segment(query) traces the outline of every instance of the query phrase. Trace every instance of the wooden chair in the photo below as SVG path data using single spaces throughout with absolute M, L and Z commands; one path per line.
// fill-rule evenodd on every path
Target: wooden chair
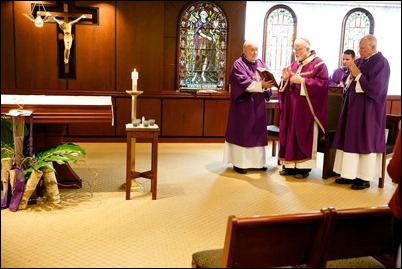
M 401 115 L 386 114 L 386 128 L 388 132 L 386 143 L 386 150 L 383 154 L 382 159 L 382 171 L 381 176 L 379 179 L 378 187 L 383 189 L 384 185 L 384 182 L 386 170 L 386 164 L 387 156 L 393 152 L 396 140 L 398 135 L 399 129 L 399 123 L 401 119 Z
M 272 141 L 272 156 L 276 156 L 277 154 L 277 148 L 279 144 L 279 126 L 275 125 L 267 125 L 267 135 L 268 141 Z M 279 164 L 279 158 L 278 160 L 278 166 Z
M 339 117 L 342 109 L 343 97 L 342 93 L 343 89 L 342 87 L 329 87 L 328 105 L 327 112 L 327 122 L 325 128 L 325 135 L 319 139 L 317 146 L 317 151 L 323 153 L 323 159 L 322 178 L 326 179 L 337 174 L 333 170 L 333 166 L 335 158 L 335 154 L 336 150 L 332 148 L 332 145 L 335 135 Z M 268 141 L 272 141 L 272 156 L 276 156 L 277 143 L 279 143 L 279 126 L 275 125 L 268 125 L 267 128 Z M 278 160 L 278 166 L 280 163 L 278 158 Z
M 277 99 L 273 99 L 266 103 L 267 109 L 271 110 L 271 119 L 267 120 L 270 124 L 267 125 L 267 137 L 268 141 L 272 141 L 272 155 L 273 157 L 277 155 L 277 149 L 279 142 L 279 108 L 278 101 Z M 279 158 L 278 160 L 278 166 L 280 163 Z
M 392 245 L 393 240 L 392 225 L 392 212 L 388 206 L 379 206 L 377 207 L 368 207 L 336 210 L 332 208 L 331 220 L 326 234 L 327 243 L 323 252 L 321 268 L 325 268 L 327 261 L 354 258 L 372 256 L 390 255 L 391 257 L 395 257 Z
M 216 249 L 197 252 L 192 255 L 192 268 L 266 268 L 282 266 L 296 266 L 304 264 L 310 268 L 318 268 L 321 262 L 323 237 L 330 218 L 331 211 L 328 209 L 321 209 L 321 211 L 288 214 L 244 217 L 229 216 L 226 231 L 226 235 L 223 249 Z
M 342 108 L 343 101 L 343 97 L 342 93 L 343 89 L 342 87 L 330 87 L 329 90 L 328 100 L 327 115 L 327 120 L 325 128 L 325 135 L 319 139 L 317 146 L 317 151 L 323 153 L 323 159 L 322 178 L 326 179 L 332 176 L 335 176 L 336 174 L 333 170 L 336 149 L 332 148 L 332 144 L 334 139 L 339 118 Z

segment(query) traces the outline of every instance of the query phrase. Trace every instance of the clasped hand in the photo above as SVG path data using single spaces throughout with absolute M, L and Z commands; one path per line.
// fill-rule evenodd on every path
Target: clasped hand
M 358 68 L 354 62 L 353 61 L 349 67 L 349 70 L 352 77 L 355 78 L 361 73 L 360 69 Z
M 291 85 L 292 84 L 301 84 L 303 80 L 303 78 L 298 74 L 296 74 L 290 78 Z
M 293 84 L 301 84 L 304 79 L 304 78 L 299 75 L 300 74 L 294 74 L 290 79 L 290 83 Z M 282 79 L 285 81 L 289 79 L 290 73 L 288 69 L 286 68 L 285 67 L 282 71 Z

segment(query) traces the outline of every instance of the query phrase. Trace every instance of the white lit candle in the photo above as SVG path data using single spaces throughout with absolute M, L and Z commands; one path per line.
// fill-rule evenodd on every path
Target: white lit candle
M 137 87 L 138 73 L 135 68 L 131 74 L 132 82 L 132 91 L 137 91 Z

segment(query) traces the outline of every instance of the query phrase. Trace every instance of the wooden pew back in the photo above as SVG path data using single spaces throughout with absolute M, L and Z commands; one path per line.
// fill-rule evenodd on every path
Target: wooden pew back
M 324 210 L 314 212 L 264 216 L 248 217 L 243 217 L 229 216 L 226 234 L 221 263 L 221 267 L 240 268 L 266 268 L 280 266 L 307 264 L 308 267 L 318 267 L 322 247 L 321 244 L 329 216 L 329 210 L 323 209 Z
M 392 241 L 393 237 L 392 230 L 392 212 L 388 206 L 381 206 L 377 207 L 371 207 L 344 209 L 337 210 L 333 209 L 330 225 L 327 230 L 327 241 L 322 267 L 326 267 L 326 262 L 330 260 L 335 260 L 361 257 L 382 255 L 389 254 L 393 254 Z
M 326 268 L 327 261 L 372 256 L 376 258 L 383 255 L 390 255 L 392 261 L 395 256 L 392 245 L 393 238 L 392 229 L 392 213 L 389 207 L 385 206 L 346 209 L 324 208 L 319 211 L 312 212 L 258 216 L 238 217 L 234 215 L 229 216 L 227 224 L 224 245 L 223 249 L 204 250 L 194 253 L 192 257 L 192 268 L 264 268 L 290 266 L 297 267 L 304 265 L 308 268 Z

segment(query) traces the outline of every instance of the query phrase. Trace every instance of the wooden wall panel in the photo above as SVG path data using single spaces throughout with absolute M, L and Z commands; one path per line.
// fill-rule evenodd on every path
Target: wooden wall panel
M 99 90 L 109 91 L 115 89 L 115 72 L 116 68 L 115 63 L 116 48 L 115 47 L 116 41 L 115 26 L 116 26 L 114 1 L 103 2 L 85 1 L 76 1 L 76 6 L 90 7 L 99 8 L 99 25 L 89 25 L 79 24 L 75 25 L 75 39 L 73 43 L 76 51 L 76 79 L 68 79 L 68 88 L 72 90 Z
M 14 40 L 13 15 L 13 1 L 1 1 L 1 64 L 1 88 L 15 88 L 15 75 Z
M 138 86 L 138 90 L 145 91 L 161 91 L 163 86 L 163 52 L 164 46 L 163 41 L 164 1 L 126 1 L 128 2 L 117 1 L 117 26 L 116 30 L 117 36 L 117 91 L 125 91 L 131 89 L 131 73 L 135 67 L 139 73 Z
M 215 3 L 219 4 L 228 17 L 228 39 L 227 50 L 228 54 L 227 59 L 227 79 L 226 90 L 229 90 L 229 72 L 230 68 L 236 59 L 241 56 L 243 50 L 243 46 L 245 33 L 245 19 L 246 13 L 245 13 L 247 2 L 245 1 L 218 1 Z
M 87 124 L 68 124 L 67 129 L 68 136 L 97 136 L 101 137 L 103 136 L 107 137 L 114 136 L 115 131 L 114 127 L 110 124 L 102 123 L 89 123 Z
M 399 95 L 388 95 L 387 98 L 386 109 L 386 113 L 389 114 L 401 115 L 401 96 Z
M 136 112 L 137 118 L 141 118 L 143 116 L 147 119 L 151 118 L 155 119 L 155 123 L 161 128 L 162 115 L 161 114 L 161 106 L 162 102 L 161 99 L 151 98 L 137 98 L 137 110 Z M 117 108 L 118 113 L 115 118 L 116 118 L 116 127 L 117 125 L 116 134 L 118 136 L 126 136 L 125 124 L 131 122 L 131 106 L 132 108 L 131 98 L 117 98 L 115 107 Z
M 116 128 L 116 135 L 119 136 L 126 136 L 125 124 L 131 122 L 131 98 L 116 98 L 116 100 L 114 110 L 116 114 L 115 116 L 116 122 L 115 120 Z
M 188 137 L 197 136 L 202 137 L 203 133 L 203 100 L 187 99 L 164 99 L 162 106 L 162 123 L 161 136 L 181 136 Z
M 393 101 L 392 104 L 390 113 L 393 114 L 397 115 L 401 115 L 401 102 L 400 100 L 398 101 Z
M 165 15 L 164 26 L 164 42 L 163 65 L 164 69 L 163 90 L 173 90 L 177 89 L 177 79 L 176 75 L 178 71 L 176 63 L 177 53 L 177 34 L 178 28 L 177 23 L 179 16 L 180 12 L 187 3 L 184 1 L 165 1 L 164 11 Z
M 177 55 L 176 48 L 176 37 L 172 38 L 169 38 L 165 37 L 164 40 L 164 46 L 163 65 L 164 69 L 163 70 L 164 75 L 163 84 L 163 90 L 173 90 L 173 91 L 178 88 L 177 85 L 177 80 L 176 75 L 178 71 L 178 70 L 175 69 L 177 68 L 176 61 L 177 61 L 176 56 Z M 171 53 L 174 52 L 176 53 Z
M 162 105 L 162 100 L 158 98 L 158 99 L 139 98 L 137 101 L 137 107 L 138 105 L 137 114 L 137 118 L 142 118 L 144 115 L 145 119 L 155 119 L 155 123 L 161 128 L 162 114 L 161 115 Z
M 58 78 L 57 47 L 57 23 L 45 23 L 42 28 L 35 27 L 33 23 L 20 13 L 31 13 L 31 1 L 14 1 L 15 45 L 16 54 L 15 58 L 16 68 L 16 87 L 19 88 L 56 90 L 66 89 L 66 80 Z
M 229 112 L 229 100 L 205 100 L 204 117 L 204 136 L 210 137 L 213 136 L 224 137 L 226 132 L 226 128 Z

